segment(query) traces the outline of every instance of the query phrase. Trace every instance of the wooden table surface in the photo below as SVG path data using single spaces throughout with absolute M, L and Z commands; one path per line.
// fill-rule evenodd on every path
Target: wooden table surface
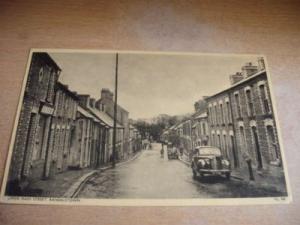
M 266 55 L 269 63 L 278 110 L 294 203 L 287 205 L 236 206 L 169 207 L 108 207 L 9 205 L 0 204 L 0 224 L 6 224 L 139 224 L 188 224 L 258 224 L 262 225 L 277 224 L 300 224 L 299 202 L 300 170 L 300 152 L 297 141 L 300 136 L 299 129 L 300 106 L 299 102 L 300 72 L 300 1 L 276 0 L 255 0 L 243 1 L 239 0 L 165 1 L 128 1 L 124 0 L 114 1 L 87 0 L 41 1 L 1 0 L 0 5 L 0 72 L 1 78 L 0 87 L 1 93 L 0 128 L 0 175 L 2 179 L 6 157 L 28 54 L 30 48 L 56 48 L 101 49 L 202 52 L 223 53 L 258 53 Z

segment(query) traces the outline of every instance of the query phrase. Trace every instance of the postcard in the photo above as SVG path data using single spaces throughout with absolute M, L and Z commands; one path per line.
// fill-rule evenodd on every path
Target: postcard
M 51 49 L 32 49 L 30 52 L 9 151 L 1 192 L 1 201 L 6 203 L 29 204 L 106 205 L 112 206 L 167 205 L 233 205 L 290 203 L 291 196 L 275 101 L 266 58 L 262 55 L 218 54 L 175 52 L 155 52 Z

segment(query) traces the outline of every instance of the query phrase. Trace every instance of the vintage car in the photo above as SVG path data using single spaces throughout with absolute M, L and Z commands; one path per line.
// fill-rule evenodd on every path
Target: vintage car
M 178 156 L 178 151 L 176 147 L 172 146 L 173 145 L 169 143 L 167 147 L 167 153 L 168 159 L 178 159 L 179 155 Z
M 231 171 L 231 165 L 229 160 L 222 156 L 221 151 L 220 149 L 216 147 L 206 146 L 200 146 L 195 149 L 193 153 L 191 166 L 192 168 L 193 173 L 193 177 L 195 178 L 199 175 L 202 177 L 206 175 L 225 175 L 227 179 L 230 179 Z

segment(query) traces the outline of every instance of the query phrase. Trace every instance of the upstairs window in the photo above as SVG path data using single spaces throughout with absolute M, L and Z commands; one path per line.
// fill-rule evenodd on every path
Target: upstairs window
M 254 107 L 253 100 L 252 96 L 251 89 L 247 89 L 245 93 L 246 93 L 246 97 L 247 105 L 248 116 L 254 116 Z
M 231 121 L 231 111 L 229 103 L 229 101 L 227 101 L 226 104 L 227 116 L 227 120 L 229 124 Z
M 223 105 L 221 102 L 220 107 L 220 113 L 221 117 L 220 120 L 222 121 L 220 121 L 223 125 L 225 123 L 224 116 Z
M 211 106 L 209 106 L 208 110 L 209 116 L 208 114 L 209 120 L 209 121 L 212 125 L 213 123 L 212 115 L 213 117 L 212 112 Z
M 214 106 L 215 111 L 214 109 L 215 113 L 214 111 L 215 119 L 215 123 L 218 124 L 219 124 L 218 117 L 218 112 L 217 105 Z
M 203 135 L 206 135 L 206 127 L 205 123 L 202 124 L 203 128 Z
M 259 88 L 260 95 L 262 104 L 263 112 L 263 113 L 267 114 L 265 113 L 269 113 L 271 112 L 269 104 L 269 101 L 267 97 L 265 85 L 260 85 Z
M 239 94 L 235 94 L 235 98 L 236 106 L 237 117 L 240 118 L 241 116 L 241 110 L 240 101 Z

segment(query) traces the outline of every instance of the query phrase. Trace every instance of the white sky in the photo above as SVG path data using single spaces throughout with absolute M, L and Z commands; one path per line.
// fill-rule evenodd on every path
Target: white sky
M 128 53 L 121 53 L 119 56 L 119 82 L 118 103 L 130 112 L 129 116 L 134 119 L 143 118 L 149 118 L 163 113 L 173 115 L 188 113 L 194 110 L 193 106 L 195 101 L 199 100 L 202 96 L 211 95 L 220 91 L 229 86 L 229 75 L 241 70 L 241 67 L 247 62 L 252 62 L 256 64 L 257 57 L 253 56 L 229 55 L 184 55 Z M 97 99 L 100 97 L 100 92 L 102 88 L 108 88 L 114 91 L 115 61 L 115 53 L 83 53 L 73 52 L 71 53 L 49 53 L 62 70 L 60 78 L 61 82 L 68 85 L 71 90 L 83 94 L 88 94 Z

